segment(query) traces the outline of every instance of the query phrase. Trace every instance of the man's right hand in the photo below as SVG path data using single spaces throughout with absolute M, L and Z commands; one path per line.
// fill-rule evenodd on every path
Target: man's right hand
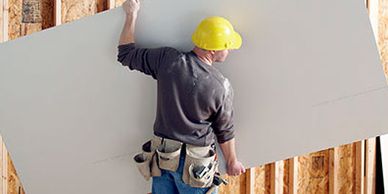
M 237 161 L 239 160 L 233 160 L 235 161 L 228 162 L 227 165 L 227 174 L 230 176 L 237 176 L 243 173 L 245 173 L 245 169 L 241 162 Z
M 225 142 L 219 144 L 226 162 L 227 168 L 227 174 L 231 176 L 237 176 L 241 174 L 241 173 L 245 173 L 245 169 L 241 162 L 238 161 L 236 156 L 235 147 L 235 138 L 233 138 Z
M 140 0 L 127 0 L 122 4 L 123 8 L 127 15 L 130 15 L 138 12 L 140 8 Z

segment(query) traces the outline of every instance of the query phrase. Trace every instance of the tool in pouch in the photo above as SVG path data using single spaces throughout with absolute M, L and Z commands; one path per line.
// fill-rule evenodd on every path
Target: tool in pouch
M 133 158 L 137 164 L 137 167 L 140 172 L 147 181 L 153 176 L 161 176 L 161 172 L 158 166 L 157 161 L 157 156 L 155 151 L 159 146 L 161 142 L 162 141 L 158 138 L 154 138 L 142 144 L 142 152 L 135 155 Z
M 218 171 L 218 164 L 216 154 L 215 145 L 203 146 L 197 146 L 188 144 L 184 144 L 181 142 L 169 139 L 154 136 L 154 138 L 143 145 L 143 152 L 139 154 L 135 155 L 134 159 L 137 163 L 138 168 L 140 172 L 148 181 L 151 176 L 160 176 L 160 169 L 168 170 L 175 172 L 178 168 L 180 159 L 181 149 L 185 149 L 186 155 L 184 163 L 184 167 L 182 178 L 183 182 L 193 187 L 202 188 L 211 187 L 213 182 L 215 173 Z M 153 173 L 157 169 L 153 169 L 159 166 L 158 173 Z M 147 149 L 149 144 L 151 144 L 151 149 Z M 149 161 L 154 161 L 157 157 L 157 163 Z M 148 143 L 153 142 L 155 143 Z
M 223 184 L 227 185 L 228 183 L 229 182 L 225 179 L 221 178 L 220 174 L 221 173 L 217 172 L 214 177 L 213 183 L 209 190 L 205 193 L 207 194 L 211 194 L 216 188 L 222 184 Z
M 213 145 L 205 146 L 204 147 L 191 145 L 187 144 L 186 147 L 186 155 L 184 165 L 183 175 L 182 176 L 183 182 L 193 187 L 201 188 L 210 187 L 212 184 L 214 178 L 214 174 L 218 171 L 218 166 L 215 147 Z

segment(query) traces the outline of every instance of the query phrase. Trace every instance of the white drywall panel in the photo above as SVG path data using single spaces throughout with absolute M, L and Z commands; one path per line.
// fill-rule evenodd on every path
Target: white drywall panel
M 229 19 L 244 39 L 241 50 L 231 52 L 227 62 L 215 65 L 231 80 L 235 93 L 235 124 L 238 156 L 246 166 L 250 167 L 342 144 L 388 132 L 388 92 L 368 16 L 362 0 L 356 1 L 346 0 L 342 1 L 312 0 L 290 1 L 279 0 L 263 1 L 201 0 L 191 1 L 169 0 L 148 0 L 142 2 L 136 33 L 138 45 L 146 47 L 171 46 L 187 51 L 192 47 L 190 40 L 192 32 L 201 19 L 207 16 L 220 15 Z M 142 179 L 130 157 L 140 150 L 140 146 L 152 133 L 153 122 L 155 117 L 156 81 L 138 72 L 131 72 L 116 61 L 118 39 L 124 22 L 124 13 L 120 7 L 116 9 L 4 43 L 0 45 L 0 129 L 28 194 L 109 193 L 146 193 L 150 186 Z

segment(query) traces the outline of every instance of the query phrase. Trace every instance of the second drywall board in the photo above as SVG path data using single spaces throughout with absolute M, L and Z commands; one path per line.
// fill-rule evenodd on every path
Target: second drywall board
M 190 40 L 191 34 L 200 20 L 207 16 L 221 15 L 229 19 L 244 38 L 241 50 L 231 52 L 227 62 L 216 65 L 232 83 L 235 93 L 235 124 L 238 156 L 247 168 L 381 134 L 388 133 L 388 91 L 366 10 L 362 1 L 313 1 L 303 0 L 298 2 L 277 0 L 267 1 L 247 1 L 217 0 L 211 1 L 143 0 L 135 36 L 139 46 L 146 47 L 171 46 L 187 51 L 192 47 Z M 156 101 L 156 81 L 138 72 L 131 72 L 116 61 L 118 39 L 124 22 L 124 13 L 120 7 L 113 10 L 1 44 L 0 49 L 0 129 L 26 191 L 30 194 L 107 193 L 145 193 L 151 189 L 138 173 L 130 157 L 140 150 L 140 146 L 152 133 Z

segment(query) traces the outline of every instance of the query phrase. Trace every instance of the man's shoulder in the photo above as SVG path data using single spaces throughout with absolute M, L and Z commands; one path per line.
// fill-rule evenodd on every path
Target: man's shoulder
M 214 68 L 215 70 L 213 71 L 213 75 L 215 79 L 219 85 L 219 86 L 224 88 L 227 87 L 225 86 L 230 87 L 231 84 L 230 83 L 229 79 L 225 77 L 222 73 L 222 72 L 215 68 Z
M 175 56 L 182 56 L 184 53 L 181 51 L 173 47 L 165 46 L 164 47 L 160 47 L 160 49 L 162 49 L 165 53 L 166 55 Z

